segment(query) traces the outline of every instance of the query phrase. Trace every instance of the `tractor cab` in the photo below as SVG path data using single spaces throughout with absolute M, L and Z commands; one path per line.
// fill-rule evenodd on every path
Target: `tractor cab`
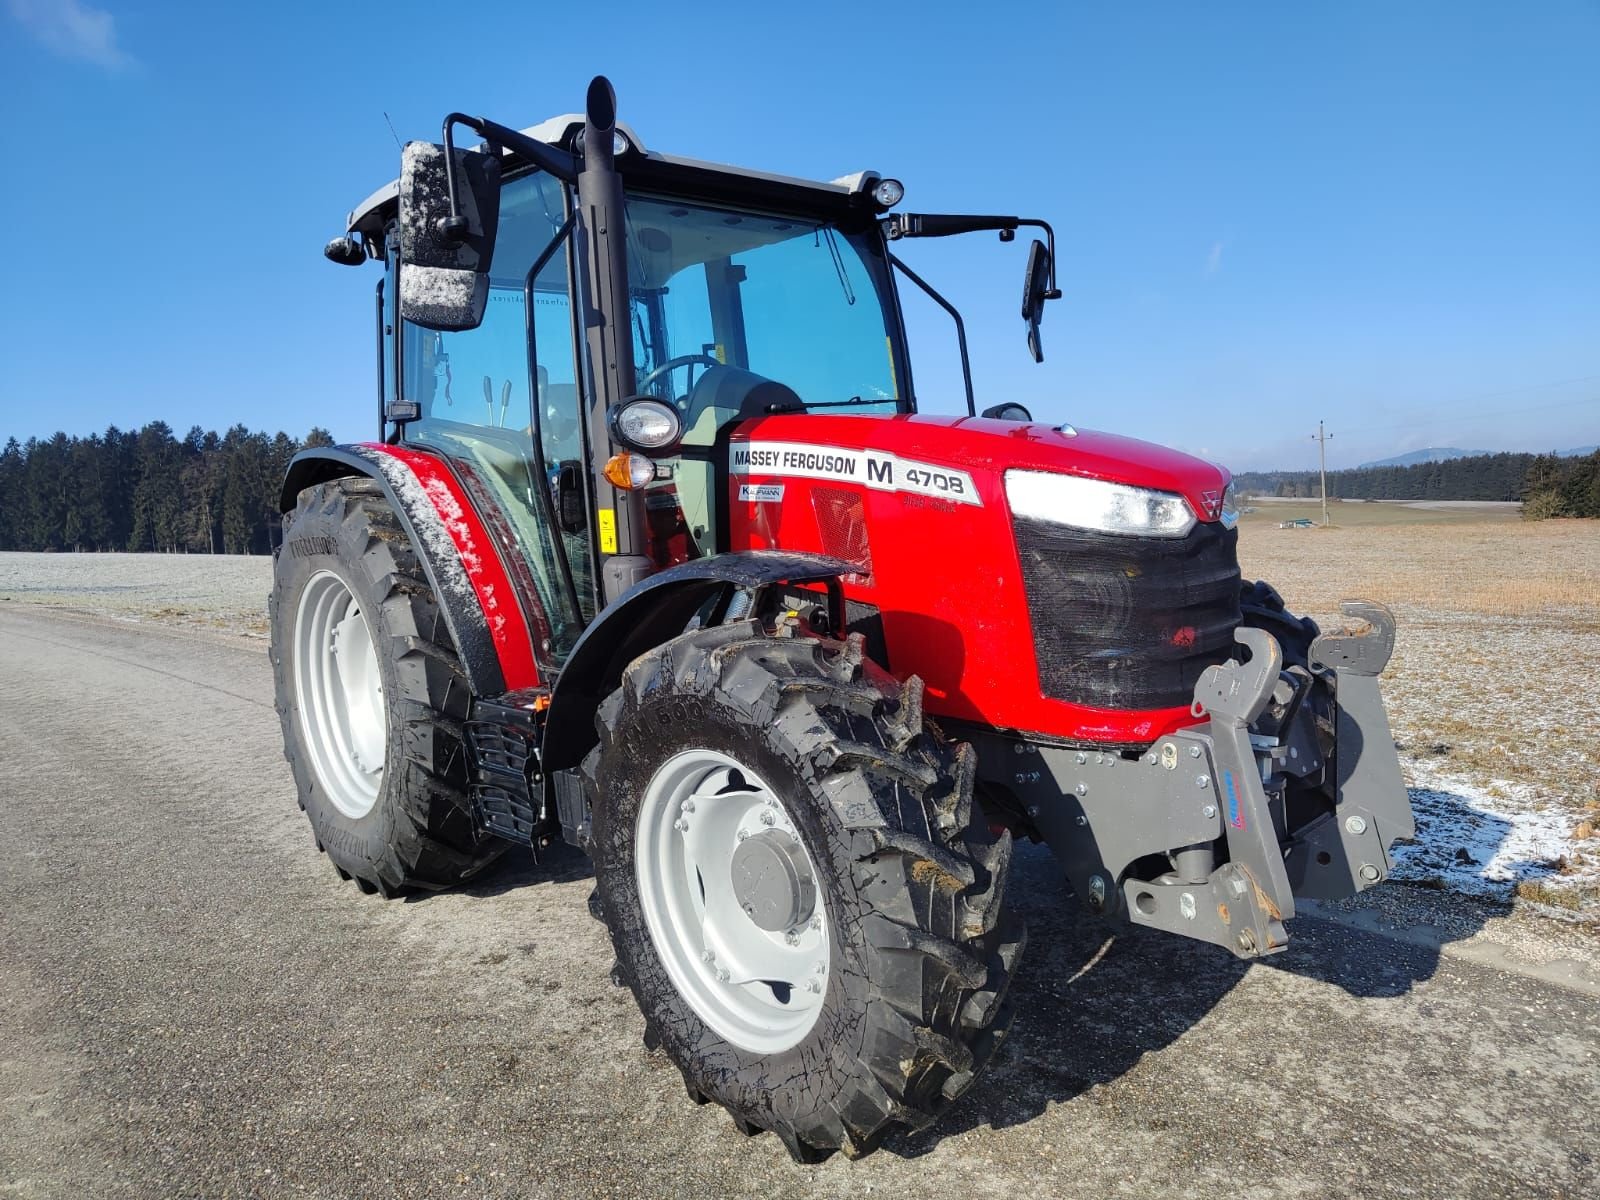
M 927 291 L 955 317 L 964 364 L 967 352 L 958 314 L 889 251 L 893 239 L 992 229 L 1009 242 L 1024 219 L 888 215 L 904 187 L 871 171 L 823 184 L 650 152 L 627 125 L 597 131 L 612 147 L 612 171 L 588 189 L 621 204 L 616 225 L 582 221 L 584 174 L 597 156 L 582 157 L 586 120 L 561 116 L 515 135 L 495 126 L 475 151 L 415 144 L 407 148 L 404 175 L 351 213 L 348 235 L 329 244 L 328 257 L 353 264 L 380 255 L 387 267 L 378 298 L 385 440 L 434 452 L 459 465 L 514 539 L 549 620 L 551 662 L 558 665 L 597 612 L 643 575 L 728 549 L 723 470 L 728 431 L 741 421 L 781 413 L 894 415 L 917 409 L 897 288 L 902 281 Z M 1028 265 L 1036 314 L 1054 290 L 1052 251 L 1038 242 Z M 615 319 L 605 315 L 593 262 L 626 263 Z M 462 251 L 474 256 L 470 268 L 454 268 L 464 302 L 453 309 L 440 302 L 441 257 L 454 261 Z M 440 230 L 462 218 L 473 224 L 454 248 Z M 1037 315 L 1028 335 L 1037 354 Z

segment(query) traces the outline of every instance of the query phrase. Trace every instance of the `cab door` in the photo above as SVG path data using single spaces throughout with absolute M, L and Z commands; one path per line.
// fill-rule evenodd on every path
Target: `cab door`
M 561 472 L 575 462 L 581 472 L 584 456 L 576 440 L 581 423 L 571 305 L 567 189 L 559 180 L 537 171 L 506 183 L 501 194 L 500 221 L 483 322 L 469 331 L 441 332 L 403 323 L 400 386 L 404 399 L 416 403 L 420 416 L 405 426 L 405 442 L 452 459 L 477 502 L 493 508 L 513 544 L 504 549 L 517 560 L 511 573 L 533 589 L 548 630 L 540 657 L 559 666 L 594 611 L 588 520 L 561 520 Z

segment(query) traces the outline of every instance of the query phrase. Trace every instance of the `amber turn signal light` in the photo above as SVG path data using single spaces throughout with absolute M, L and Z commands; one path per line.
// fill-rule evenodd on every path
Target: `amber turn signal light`
M 626 490 L 635 490 L 644 486 L 655 478 L 655 465 L 653 461 L 641 455 L 629 453 L 619 453 L 610 458 L 603 469 L 602 475 L 616 487 Z

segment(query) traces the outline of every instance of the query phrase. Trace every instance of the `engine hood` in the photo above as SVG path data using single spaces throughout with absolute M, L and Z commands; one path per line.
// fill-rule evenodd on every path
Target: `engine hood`
M 742 423 L 733 434 L 733 442 L 771 442 L 884 453 L 933 465 L 956 468 L 991 483 L 978 485 L 984 492 L 995 493 L 1005 470 L 1013 468 L 1060 472 L 1182 495 L 1202 521 L 1216 520 L 1231 475 L 1225 468 L 1168 448 L 1140 440 L 1068 426 L 1057 427 L 1038 422 L 1023 423 L 976 417 L 947 417 L 919 414 L 897 415 L 780 414 Z

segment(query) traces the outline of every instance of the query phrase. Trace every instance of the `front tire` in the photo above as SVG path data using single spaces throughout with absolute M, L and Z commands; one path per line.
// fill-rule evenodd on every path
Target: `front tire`
M 442 615 L 413 547 L 376 481 L 360 477 L 335 480 L 304 489 L 285 522 L 284 542 L 276 554 L 269 612 L 276 697 L 286 755 L 318 849 L 326 852 L 343 879 L 353 879 L 363 891 L 392 896 L 410 888 L 437 890 L 475 877 L 495 861 L 509 844 L 475 834 L 467 793 L 467 765 L 461 730 L 472 696 Z
M 814 1161 L 839 1148 L 853 1157 L 868 1152 L 896 1125 L 923 1128 L 969 1087 L 1002 1039 L 1011 1015 L 1003 1000 L 1024 935 L 1001 909 L 1011 847 L 1009 833 L 992 838 L 972 798 L 975 759 L 969 747 L 950 748 L 922 722 L 920 680 L 901 684 L 864 659 L 859 637 L 842 644 L 747 622 L 688 633 L 636 660 L 596 716 L 600 742 L 582 768 L 593 805 L 592 846 L 600 904 L 617 954 L 617 975 L 634 993 L 645 1019 L 647 1045 L 661 1047 L 682 1071 L 691 1097 L 723 1104 L 743 1131 L 773 1130 L 798 1160 Z

